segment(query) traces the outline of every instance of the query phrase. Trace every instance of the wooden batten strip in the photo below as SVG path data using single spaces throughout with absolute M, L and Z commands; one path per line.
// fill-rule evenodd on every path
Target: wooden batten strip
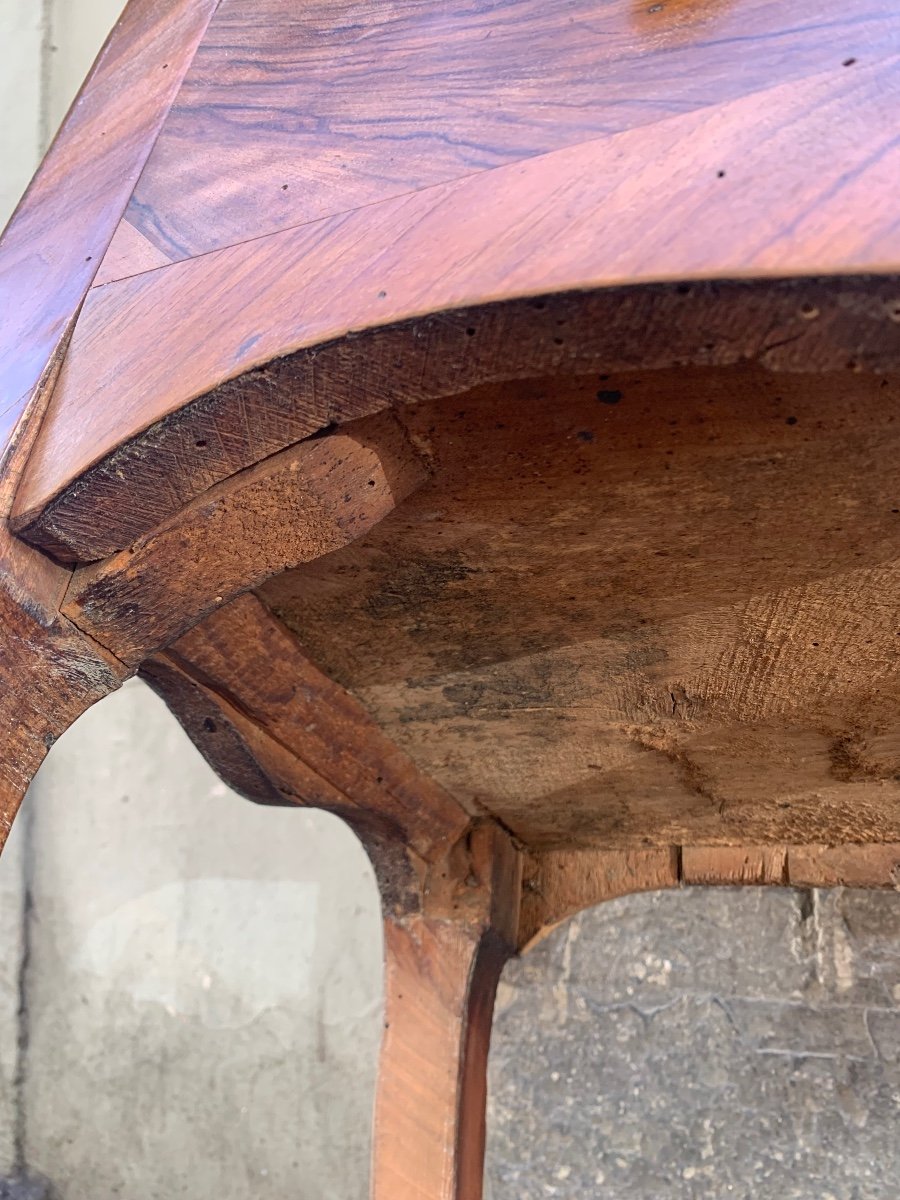
M 573 849 L 530 853 L 526 860 L 519 941 L 521 950 L 528 950 L 561 922 L 586 908 L 627 894 L 682 886 L 725 886 L 780 885 L 796 887 L 819 887 L 900 888 L 900 844 L 872 844 L 764 846 L 698 846 L 647 848 L 631 850 Z

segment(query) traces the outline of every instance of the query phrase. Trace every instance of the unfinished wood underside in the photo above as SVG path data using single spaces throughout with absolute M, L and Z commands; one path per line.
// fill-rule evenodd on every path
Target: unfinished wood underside
M 211 677 L 184 653 L 192 628 L 206 655 L 228 601 L 251 588 L 297 638 L 296 659 L 372 724 L 362 738 L 396 750 L 429 799 L 421 821 L 381 806 L 424 862 L 471 819 L 491 817 L 533 851 L 894 842 L 900 840 L 900 737 L 895 718 L 897 468 L 895 371 L 900 367 L 900 253 L 894 214 L 896 60 L 900 22 L 893 7 L 836 4 L 799 23 L 781 3 L 651 5 L 515 1 L 455 8 L 414 0 L 400 10 L 313 3 L 299 22 L 289 0 L 231 0 L 180 9 L 182 53 L 170 55 L 145 0 L 135 0 L 114 46 L 136 37 L 148 101 L 138 153 L 105 208 L 79 174 L 104 236 L 68 265 L 65 304 L 46 296 L 28 319 L 53 337 L 31 339 L 47 409 L 27 458 L 4 483 L 22 539 L 77 567 L 73 574 L 14 542 L 9 553 L 48 582 L 47 620 L 65 619 L 118 677 L 146 663 L 198 712 L 209 699 Z M 223 697 L 236 773 L 264 797 L 314 798 L 359 817 L 378 790 L 335 783 L 306 745 L 269 744 L 258 684 L 234 679 Z M 102 141 L 107 93 L 97 87 L 73 121 L 73 159 L 83 158 L 79 119 Z M 35 238 L 26 205 L 8 247 Z M 61 204 L 51 176 L 36 201 Z M 113 239 L 93 288 L 90 265 Z M 289 726 L 303 710 L 285 688 Z M 83 299 L 64 355 L 62 333 Z
M 0 327 L 0 839 L 46 747 L 91 702 L 140 669 L 224 779 L 257 802 L 319 805 L 344 817 L 362 838 L 377 870 L 386 923 L 387 1016 L 375 1135 L 374 1200 L 480 1200 L 490 1005 L 503 958 L 581 908 L 633 891 L 705 883 L 900 886 L 900 554 L 900 226 L 896 220 L 900 14 L 889 0 L 824 0 L 809 14 L 784 1 L 517 0 L 364 4 L 352 0 L 132 0 L 1 246 L 0 296 L 13 318 Z
M 747 366 L 537 380 L 484 388 L 458 398 L 397 409 L 399 419 L 433 475 L 364 537 L 268 582 L 259 595 L 297 635 L 304 654 L 358 698 L 388 735 L 465 808 L 493 815 L 530 847 L 900 841 L 900 396 L 897 378 L 870 374 L 776 375 Z

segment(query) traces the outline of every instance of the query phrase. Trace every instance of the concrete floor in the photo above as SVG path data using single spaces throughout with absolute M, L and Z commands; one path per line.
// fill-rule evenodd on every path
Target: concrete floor
M 505 972 L 496 1018 L 492 1058 L 488 1169 L 490 1200 L 725 1200 L 897 1200 L 900 1185 L 900 895 L 884 893 L 701 889 L 628 897 L 581 915 Z

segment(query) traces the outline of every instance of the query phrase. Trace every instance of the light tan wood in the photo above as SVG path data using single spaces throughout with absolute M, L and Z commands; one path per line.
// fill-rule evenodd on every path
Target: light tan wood
M 779 885 L 803 888 L 845 886 L 872 889 L 897 889 L 900 885 L 900 843 L 880 845 L 722 846 L 679 846 L 639 850 L 555 850 L 529 855 L 525 861 L 519 944 L 521 953 L 528 950 L 566 919 L 589 907 L 629 894 L 667 889 L 684 885 L 711 886 Z
M 679 852 L 676 846 L 625 850 L 557 850 L 528 855 L 523 870 L 523 891 L 518 941 L 520 950 L 527 950 L 559 924 L 582 910 L 625 895 L 646 891 L 664 890 L 678 886 L 680 881 Z
M 482 805 L 531 848 L 834 843 L 900 840 L 900 686 L 897 613 L 900 602 L 900 393 L 895 377 L 857 373 L 775 375 L 748 365 L 546 379 L 478 389 L 459 398 L 409 407 L 398 415 L 431 464 L 432 478 L 364 538 L 263 586 L 262 597 L 298 635 L 312 660 L 359 698 L 391 738 L 465 806 Z
M 900 885 L 900 844 L 869 846 L 860 845 L 826 846 L 807 845 L 790 848 L 788 853 L 789 881 L 795 886 L 834 887 L 881 887 L 897 889 Z
M 770 884 L 787 884 L 789 880 L 788 848 L 783 846 L 768 846 L 764 847 L 683 847 L 680 859 L 680 869 L 681 881 L 686 884 L 704 885 L 725 883 L 757 885 Z

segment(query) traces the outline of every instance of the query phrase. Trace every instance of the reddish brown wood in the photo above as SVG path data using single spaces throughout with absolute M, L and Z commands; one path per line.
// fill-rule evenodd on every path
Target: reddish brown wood
M 134 0 L 120 19 L 76 101 L 66 123 L 0 240 L 0 567 L 0 742 L 0 843 L 2 847 L 23 793 L 51 743 L 85 708 L 117 685 L 126 671 L 109 652 L 75 629 L 58 611 L 70 575 L 10 536 L 6 526 L 13 495 L 56 377 L 73 322 L 214 6 L 212 0 L 178 2 L 163 9 L 149 0 Z
M 497 827 L 482 826 L 451 857 L 431 886 L 426 883 L 424 912 L 389 917 L 385 923 L 385 1029 L 376 1101 L 371 1200 L 481 1200 L 485 1137 L 486 1071 L 494 996 L 502 965 L 515 943 L 521 875 L 519 856 Z
M 609 142 L 631 131 L 652 139 L 652 127 L 690 122 L 712 140 L 719 109 L 741 103 L 768 117 L 771 138 L 791 136 L 791 103 L 808 85 L 824 84 L 833 120 L 847 120 L 840 94 L 864 90 L 859 76 L 888 65 L 900 48 L 896 10 L 888 1 L 822 0 L 810 15 L 760 0 L 725 3 L 671 0 L 661 8 L 628 0 L 521 0 L 468 4 L 412 0 L 400 6 L 359 5 L 348 0 L 305 0 L 300 20 L 294 0 L 222 0 L 129 208 L 127 221 L 172 261 L 587 141 Z M 716 163 L 739 190 L 749 177 L 745 149 L 722 138 Z M 866 133 L 868 146 L 876 145 L 879 129 L 891 135 L 888 103 Z M 800 178 L 802 164 L 782 155 L 779 175 Z M 823 176 L 807 186 L 826 190 Z
M 42 374 L 64 339 L 95 274 L 212 13 L 217 0 L 178 0 L 164 7 L 151 0 L 133 0 L 127 6 L 75 102 L 66 121 L 5 232 L 0 247 L 0 309 L 3 313 L 3 330 L 0 339 L 0 444 L 4 444 L 28 403 Z
M 681 363 L 727 364 L 749 359 L 787 370 L 894 369 L 900 368 L 900 282 L 896 278 L 678 285 L 593 291 L 597 281 L 577 273 L 591 257 L 561 230 L 559 248 L 550 239 L 548 269 L 532 285 L 505 279 L 520 257 L 518 245 L 496 240 L 485 248 L 454 236 L 453 215 L 481 202 L 473 198 L 414 223 L 407 243 L 387 221 L 381 230 L 340 228 L 339 244 L 321 246 L 315 229 L 256 242 L 99 289 L 84 308 L 54 402 L 16 502 L 14 525 L 25 537 L 63 559 L 89 561 L 123 548 L 213 484 L 329 424 L 376 412 L 390 404 L 457 394 L 484 381 Z M 422 261 L 445 236 L 447 246 L 460 246 L 460 279 L 449 261 L 432 264 L 442 295 L 406 269 L 406 259 Z M 583 293 L 492 304 L 503 291 L 543 291 L 558 287 L 584 287 Z M 483 284 L 486 303 L 398 325 L 423 310 L 464 305 Z M 335 319 L 342 280 L 366 280 L 347 297 L 349 307 Z M 196 295 L 205 296 L 211 322 L 197 319 Z M 346 337 L 348 331 L 375 326 L 367 337 Z M 302 316 L 294 307 L 301 295 L 310 303 Z M 143 344 L 157 348 L 148 359 Z
M 0 529 L 0 730 L 0 837 L 44 750 L 61 727 L 137 665 L 172 705 L 207 758 L 237 788 L 262 803 L 314 803 L 342 815 L 363 837 L 377 867 L 386 915 L 387 1021 L 377 1110 L 373 1191 L 378 1200 L 479 1200 L 484 1139 L 484 1079 L 493 992 L 504 955 L 585 905 L 630 891 L 692 883 L 898 884 L 898 713 L 900 257 L 896 206 L 899 15 L 885 0 L 826 0 L 811 18 L 770 0 L 734 5 L 518 0 L 450 6 L 419 0 L 396 6 L 269 0 L 133 2 L 1 247 L 0 286 L 12 318 L 1 337 L 0 516 L 34 545 L 80 568 L 73 574 Z
M 207 613 L 277 572 L 339 549 L 365 534 L 427 477 L 427 466 L 390 413 L 347 425 L 338 433 L 306 441 L 271 458 L 214 489 L 137 544 L 110 559 L 75 572 L 61 610 L 81 628 L 110 648 L 124 662 L 136 667 L 150 653 L 166 645 Z
M 339 811 L 359 828 L 368 819 L 370 835 L 411 847 L 427 861 L 444 854 L 469 824 L 470 816 L 387 739 L 362 706 L 310 662 L 295 639 L 254 597 L 246 596 L 220 609 L 147 664 L 143 670 L 180 716 L 203 754 L 237 788 L 258 800 L 309 803 Z M 251 760 L 262 770 L 249 780 L 244 770 L 253 771 Z
M 891 6 L 828 1 L 831 18 L 797 24 L 785 5 L 755 2 L 695 13 L 673 4 L 642 15 L 628 2 L 537 5 L 531 0 L 450 10 L 419 0 L 389 18 L 375 5 L 343 27 L 330 4 L 311 4 L 297 22 L 291 0 L 228 0 L 220 6 L 140 183 L 108 275 L 131 276 L 95 289 L 87 305 L 17 508 L 17 527 L 54 554 L 83 561 L 117 551 L 206 487 L 328 422 L 371 411 L 388 385 L 394 401 L 421 395 L 415 330 L 375 351 L 363 407 L 355 407 L 325 361 L 247 375 L 270 362 L 363 330 L 466 307 L 464 329 L 482 324 L 482 306 L 523 297 L 673 280 L 766 279 L 877 274 L 884 284 L 796 292 L 784 303 L 762 283 L 761 312 L 738 309 L 724 329 L 671 334 L 663 328 L 686 317 L 664 301 L 646 338 L 662 361 L 725 361 L 754 356 L 813 367 L 856 361 L 898 362 L 899 249 L 894 219 L 893 182 L 899 162 L 893 118 L 900 19 Z M 513 321 L 501 345 L 441 349 L 431 357 L 477 359 L 450 388 L 523 373 L 522 346 L 530 335 Z M 602 333 L 619 299 L 605 296 L 565 351 L 530 355 L 531 372 L 575 365 L 573 353 L 597 364 L 618 343 Z M 366 346 L 341 346 L 340 363 L 361 394 Z M 141 492 L 135 477 L 160 478 L 169 485 Z M 709 327 L 711 305 L 688 322 Z M 155 270 L 159 253 L 179 261 Z M 647 322 L 630 320 L 631 338 Z
M 487 1050 L 495 989 L 508 951 L 488 936 L 459 923 L 413 917 L 402 923 L 392 920 L 385 921 L 385 1027 L 375 1121 L 371 1200 L 480 1200 L 482 1193 Z

